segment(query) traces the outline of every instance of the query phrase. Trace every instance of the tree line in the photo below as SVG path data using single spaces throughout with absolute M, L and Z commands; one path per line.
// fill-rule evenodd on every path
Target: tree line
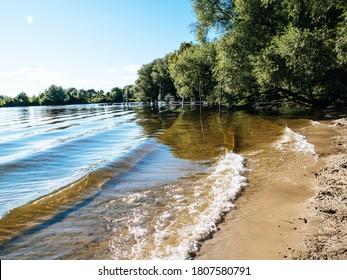
M 346 97 L 347 89 L 347 2 L 342 0 L 191 0 L 197 19 L 194 28 L 199 44 L 182 43 L 178 50 L 143 66 L 139 71 L 139 76 L 135 84 L 143 99 L 152 100 L 162 99 L 165 94 L 173 95 L 183 99 L 203 99 L 212 102 L 220 102 L 235 105 L 244 105 L 281 100 L 307 106 L 347 105 Z M 218 34 L 218 39 L 208 40 L 211 29 Z
M 72 88 L 65 89 L 60 86 L 51 85 L 48 89 L 36 96 L 36 95 L 30 97 L 24 92 L 19 93 L 16 97 L 9 97 L 0 95 L 0 106 L 4 106 L 8 107 L 13 106 L 26 106 L 49 105 L 60 105 L 77 104 L 100 103 L 117 103 L 135 100 L 134 92 L 134 88 L 131 84 L 123 88 L 115 87 L 106 93 L 102 90 L 97 91 L 93 89 L 88 90 Z

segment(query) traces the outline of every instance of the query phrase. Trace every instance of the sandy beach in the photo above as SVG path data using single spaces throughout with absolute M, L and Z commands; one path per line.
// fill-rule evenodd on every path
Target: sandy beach
M 347 259 L 347 153 L 347 119 L 342 118 L 335 120 L 315 122 L 310 126 L 303 128 L 299 132 L 306 137 L 307 141 L 315 146 L 317 161 L 306 170 L 299 166 L 288 166 L 288 170 L 279 170 L 270 175 L 278 178 L 269 180 L 264 179 L 265 175 L 253 171 L 248 174 L 249 185 L 235 203 L 236 208 L 227 215 L 212 238 L 204 242 L 196 258 L 201 259 L 294 259 Z
M 314 198 L 310 200 L 311 213 L 309 217 L 310 221 L 308 229 L 305 235 L 305 246 L 294 257 L 302 259 L 331 259 L 329 260 L 347 259 L 347 205 L 347 119 L 340 119 L 333 122 L 337 135 L 334 139 L 333 143 L 337 152 L 331 153 L 321 153 L 322 166 L 314 172 L 316 179 L 316 194 Z

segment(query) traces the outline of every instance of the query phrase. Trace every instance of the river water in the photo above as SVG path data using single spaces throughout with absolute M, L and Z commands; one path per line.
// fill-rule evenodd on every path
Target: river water
M 275 116 L 254 115 L 243 112 L 225 112 L 219 117 L 217 112 L 187 108 L 183 111 L 140 107 L 127 109 L 111 106 L 79 105 L 73 106 L 0 108 L 0 259 L 187 259 L 191 252 L 198 250 L 201 242 L 216 230 L 225 213 L 234 210 L 233 202 L 247 185 L 247 177 L 254 169 L 265 174 L 272 157 L 277 157 L 276 165 L 272 169 L 283 169 L 287 166 L 300 164 L 305 168 L 315 163 L 316 157 L 314 148 L 299 131 L 318 123 L 313 121 L 284 114 Z

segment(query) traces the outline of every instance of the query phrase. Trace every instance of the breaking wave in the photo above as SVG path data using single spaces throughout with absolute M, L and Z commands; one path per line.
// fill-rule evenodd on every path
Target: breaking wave
M 122 198 L 122 202 L 127 205 L 132 205 L 130 215 L 126 217 L 109 221 L 115 237 L 109 245 L 115 259 L 184 259 L 189 257 L 189 253 L 197 251 L 200 245 L 200 241 L 207 238 L 210 233 L 217 231 L 217 225 L 226 212 L 230 211 L 234 206 L 233 201 L 242 188 L 246 186 L 246 179 L 243 175 L 246 170 L 243 156 L 233 153 L 226 153 L 214 166 L 212 172 L 203 179 L 189 181 L 171 185 L 167 185 L 161 188 L 151 189 L 142 192 L 132 193 Z M 119 227 L 123 222 L 126 227 Z
M 315 149 L 313 145 L 307 141 L 306 137 L 294 131 L 287 127 L 285 127 L 285 132 L 281 139 L 277 142 L 274 145 L 276 149 L 281 150 L 290 150 L 299 153 L 304 153 L 309 154 L 316 155 Z

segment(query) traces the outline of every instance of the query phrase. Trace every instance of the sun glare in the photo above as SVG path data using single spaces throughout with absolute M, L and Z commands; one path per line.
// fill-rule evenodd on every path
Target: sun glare
M 35 19 L 31 16 L 27 16 L 26 19 L 29 24 L 31 24 L 34 20 Z

